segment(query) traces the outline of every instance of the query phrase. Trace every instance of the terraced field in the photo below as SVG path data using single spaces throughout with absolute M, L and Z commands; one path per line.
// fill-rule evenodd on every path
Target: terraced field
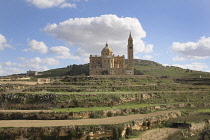
M 201 121 L 205 119 L 210 119 L 207 109 L 210 107 L 210 87 L 209 78 L 164 78 L 147 76 L 126 78 L 126 77 L 117 78 L 113 77 L 106 78 L 102 77 L 78 77 L 65 77 L 57 79 L 52 83 L 40 85 L 34 85 L 28 86 L 22 90 L 14 93 L 12 89 L 2 90 L 0 97 L 0 139 L 17 139 L 15 138 L 41 139 L 45 136 L 45 139 L 103 139 L 113 139 L 128 138 L 142 131 L 146 131 L 145 136 L 139 137 L 145 139 L 148 132 L 151 139 L 162 139 L 174 134 L 168 132 L 176 132 L 176 129 L 169 129 L 172 125 L 167 125 L 168 123 L 173 124 L 173 122 L 183 122 L 188 119 L 183 120 L 179 119 L 170 121 L 168 120 L 183 116 L 180 118 L 189 118 L 193 114 L 200 113 L 199 116 L 202 116 Z M 146 130 L 154 127 L 169 127 L 157 134 L 155 129 L 151 132 Z M 190 123 L 196 120 L 190 119 Z

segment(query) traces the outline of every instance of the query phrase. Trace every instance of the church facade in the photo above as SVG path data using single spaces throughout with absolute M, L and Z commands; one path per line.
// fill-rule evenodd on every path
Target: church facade
M 89 60 L 90 58 L 90 75 L 134 75 L 134 71 L 133 54 L 133 39 L 130 32 L 130 35 L 128 39 L 127 52 L 128 50 L 128 58 L 126 62 L 125 57 L 126 56 L 115 56 L 111 48 L 110 49 L 107 43 L 106 44 L 104 48 L 103 48 L 101 52 L 101 56 L 94 55 L 90 55 Z

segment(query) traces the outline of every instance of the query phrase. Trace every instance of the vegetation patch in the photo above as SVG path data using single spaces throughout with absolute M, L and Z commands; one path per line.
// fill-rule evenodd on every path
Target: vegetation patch
M 82 112 L 97 111 L 109 110 L 120 109 L 124 109 L 131 108 L 129 109 L 136 108 L 140 108 L 154 106 L 158 105 L 156 104 L 148 104 L 132 103 L 125 103 L 127 104 L 122 104 L 117 106 L 107 107 L 102 106 L 86 107 L 80 107 L 70 108 L 56 109 L 52 109 L 52 111 L 59 112 Z

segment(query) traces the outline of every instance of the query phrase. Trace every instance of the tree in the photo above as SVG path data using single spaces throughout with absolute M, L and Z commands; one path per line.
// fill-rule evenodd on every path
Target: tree
M 134 69 L 134 75 L 144 75 L 140 70 Z
M 89 64 L 79 65 L 74 64 L 73 66 L 72 64 L 70 71 L 65 74 L 72 76 L 81 75 L 89 75 Z

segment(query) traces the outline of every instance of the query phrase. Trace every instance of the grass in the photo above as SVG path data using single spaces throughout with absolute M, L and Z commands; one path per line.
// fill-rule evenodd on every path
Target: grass
M 201 109 L 197 109 L 196 112 L 201 113 L 210 113 L 210 109 L 208 108 L 203 109 L 205 108 Z
M 194 109 L 196 108 L 192 109 L 188 108 L 183 110 L 183 114 L 188 114 L 186 115 L 192 114 L 196 114 L 200 113 L 201 114 L 205 114 L 209 115 L 209 119 L 210 117 L 210 108 L 205 107 L 207 108 L 204 107 L 202 108 L 198 108 Z
M 134 103 L 130 103 L 128 104 L 124 104 L 116 106 L 110 107 L 102 107 L 98 106 L 90 107 L 80 107 L 70 108 L 56 109 L 52 109 L 52 111 L 59 112 L 82 112 L 97 111 L 109 110 L 118 109 L 125 109 L 130 108 L 128 109 L 136 108 L 140 108 L 154 106 L 158 105 L 156 104 L 142 104 Z
M 148 65 L 145 66 L 141 65 L 137 65 L 134 67 L 138 70 L 142 71 L 145 74 L 143 75 L 148 75 L 157 77 L 168 76 L 170 78 L 174 78 L 191 77 L 195 77 L 199 78 L 201 74 L 202 77 L 210 77 L 210 73 L 198 71 L 196 71 L 185 69 L 180 68 L 176 67 L 166 67 L 162 66 Z
M 149 92 L 143 91 L 139 91 L 141 92 L 136 91 L 132 92 L 126 91 L 117 91 L 115 92 L 107 91 L 91 92 L 85 92 L 87 91 L 81 92 L 52 92 L 46 91 L 42 91 L 40 92 L 25 92 L 25 94 L 67 94 L 67 95 L 69 94 L 76 95 L 80 94 L 85 95 L 91 95 L 100 94 L 98 95 L 102 94 L 100 95 L 107 94 L 105 95 L 112 94 L 110 95 L 125 94 L 136 94 L 143 93 L 141 94 L 147 93 Z
M 59 68 L 55 69 L 52 69 L 47 71 L 41 72 L 44 74 L 40 76 L 37 77 L 55 77 L 62 76 L 66 75 L 67 72 L 69 72 L 69 68 Z
M 187 137 L 187 138 L 183 136 L 183 134 L 181 131 L 176 133 L 172 135 L 171 135 L 167 138 L 164 140 L 198 140 L 198 133 L 194 135 L 190 136 Z
M 185 115 L 183 115 L 180 117 L 172 119 L 169 119 L 166 124 L 170 124 L 169 126 L 173 123 L 177 122 L 178 123 L 185 123 L 183 122 L 190 123 L 199 123 L 204 122 L 205 119 L 209 120 L 210 119 L 210 115 L 202 112 L 202 113 L 198 111 L 201 110 L 206 110 L 210 111 L 210 110 L 206 109 L 199 109 L 190 108 L 182 110 L 184 112 L 181 114 L 185 113 Z

